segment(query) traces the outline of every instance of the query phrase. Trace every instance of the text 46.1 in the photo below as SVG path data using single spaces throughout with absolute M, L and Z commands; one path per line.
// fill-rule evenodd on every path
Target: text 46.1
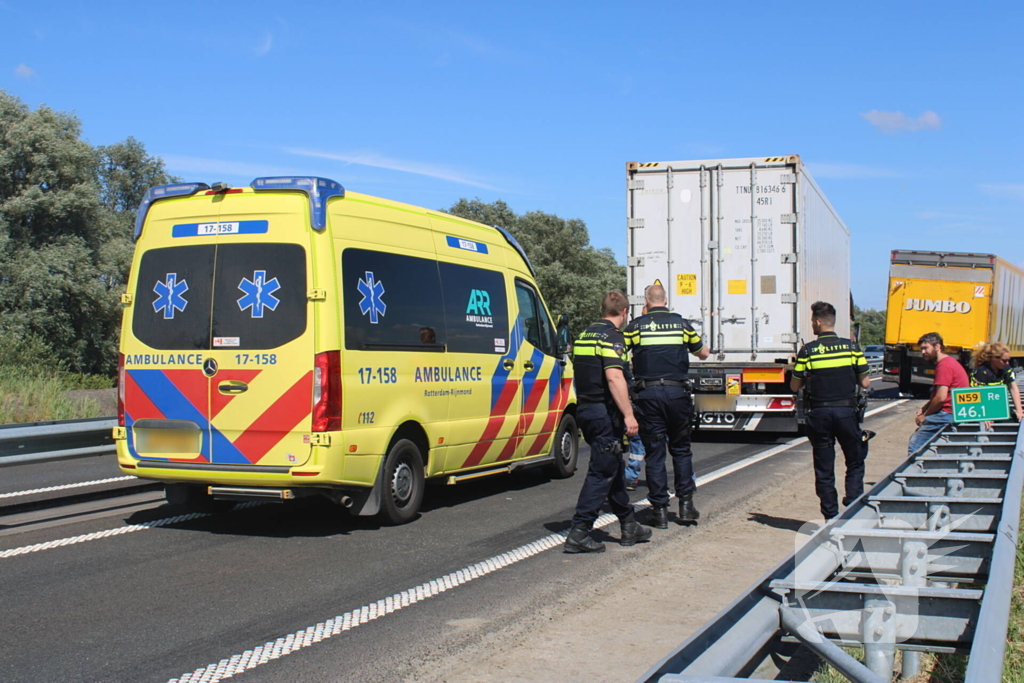
M 236 360 L 239 365 L 247 365 L 251 364 L 256 365 L 273 365 L 277 364 L 277 354 L 236 354 Z
M 361 384 L 377 383 L 382 384 L 393 384 L 397 383 L 397 371 L 395 367 L 387 368 L 371 368 L 367 367 L 358 369 Z

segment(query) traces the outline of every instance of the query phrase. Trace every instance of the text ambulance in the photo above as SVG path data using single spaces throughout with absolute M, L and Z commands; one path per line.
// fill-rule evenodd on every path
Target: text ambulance
M 284 500 L 320 493 L 362 515 L 380 514 L 387 523 L 404 523 L 417 515 L 427 478 L 446 477 L 449 484 L 542 463 L 557 477 L 571 477 L 576 465 L 578 442 L 566 319 L 552 325 L 523 249 L 508 232 L 433 211 L 348 192 L 332 180 L 308 177 L 259 178 L 243 189 L 197 183 L 151 188 L 139 211 L 135 232 L 137 247 L 127 292 L 120 345 L 118 459 L 124 473 L 165 482 L 168 500 L 195 509 L 215 509 L 239 500 Z

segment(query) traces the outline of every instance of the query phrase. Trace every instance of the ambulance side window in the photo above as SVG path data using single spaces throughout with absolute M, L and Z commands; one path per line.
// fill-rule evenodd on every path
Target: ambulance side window
M 345 322 L 345 348 L 353 350 L 390 350 L 445 351 L 447 338 L 438 263 L 432 259 L 359 249 L 348 248 L 342 254 L 342 285 Z
M 556 355 L 556 347 L 554 329 L 548 316 L 535 290 L 529 284 L 516 280 L 516 291 L 519 308 L 519 318 L 522 323 L 526 340 L 544 353 L 552 356 Z
M 451 263 L 439 262 L 445 307 L 447 334 L 447 351 L 457 353 L 506 353 L 509 333 L 508 308 L 504 276 L 499 272 Z

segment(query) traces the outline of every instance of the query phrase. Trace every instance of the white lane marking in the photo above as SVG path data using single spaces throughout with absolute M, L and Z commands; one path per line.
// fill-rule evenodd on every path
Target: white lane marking
M 232 656 L 172 679 L 167 683 L 215 683 L 293 653 L 442 593 L 563 544 L 567 531 L 547 536 L 499 555 L 345 613 Z M 706 484 L 807 441 L 801 437 L 698 478 L 697 485 Z M 594 528 L 600 528 L 619 520 L 614 514 L 603 514 L 594 524 Z M 890 403 L 868 412 L 867 416 L 874 415 L 904 402 L 904 400 Z M 638 508 L 650 507 L 649 501 L 645 500 L 633 504 Z
M 60 539 L 7 550 L 0 552 L 0 559 L 12 557 L 54 548 L 67 546 L 94 540 L 131 533 L 146 529 L 159 527 L 209 516 L 209 513 L 188 513 L 188 514 L 165 518 L 139 524 L 133 524 L 77 536 Z
M 104 484 L 134 479 L 137 477 L 131 476 L 117 477 L 69 484 L 59 485 L 35 489 L 0 494 L 0 499 L 64 490 L 82 487 L 94 486 Z
M 153 528 L 157 528 L 182 522 L 211 516 L 211 513 L 188 513 L 186 514 L 163 518 L 139 524 L 129 524 L 124 526 L 56 540 L 0 551 L 0 559 L 8 558 L 55 548 L 62 547 Z M 233 510 L 240 510 L 267 504 L 263 502 L 255 501 L 242 503 L 236 506 Z

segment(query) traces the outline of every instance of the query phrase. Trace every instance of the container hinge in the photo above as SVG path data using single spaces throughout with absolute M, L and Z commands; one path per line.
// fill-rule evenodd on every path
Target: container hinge
M 113 440 L 127 440 L 127 432 L 126 427 L 117 426 L 113 428 L 112 432 L 112 436 Z
M 303 442 L 315 446 L 331 446 L 331 439 L 329 434 L 325 433 L 314 433 L 310 435 L 304 435 Z
M 307 291 L 307 299 L 310 301 L 322 301 L 326 300 L 327 296 L 326 289 L 315 288 Z
M 786 253 L 781 255 L 781 264 L 793 264 L 798 262 L 798 255 L 795 253 Z
M 780 336 L 782 343 L 797 343 L 799 340 L 797 333 L 782 333 Z
M 644 226 L 644 218 L 627 218 L 627 227 L 630 229 L 642 229 Z
M 787 214 L 782 214 L 780 217 L 780 223 L 788 223 L 793 224 L 797 222 L 797 213 L 789 213 Z
M 784 184 L 794 184 L 797 182 L 797 178 L 796 174 L 781 174 L 779 183 Z
M 645 299 L 643 295 L 630 295 L 628 298 L 629 303 L 632 305 L 641 305 L 645 303 Z
M 644 257 L 630 256 L 627 259 L 627 265 L 631 267 L 642 266 L 644 265 Z
M 123 305 L 128 306 L 132 305 L 134 299 L 133 294 L 129 293 L 123 293 L 120 298 L 120 303 Z
M 786 304 L 794 304 L 798 303 L 798 295 L 795 293 L 781 293 L 781 303 Z
M 628 190 L 644 190 L 644 179 L 630 179 L 628 183 Z

